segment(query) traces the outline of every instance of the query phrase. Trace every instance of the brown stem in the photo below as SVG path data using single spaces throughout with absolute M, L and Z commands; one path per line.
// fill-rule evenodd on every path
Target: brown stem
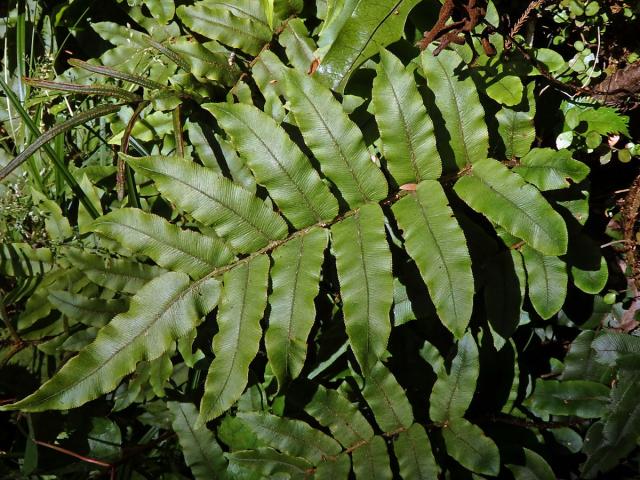
M 105 468 L 113 469 L 113 465 L 109 463 L 105 462 L 89 457 L 84 456 L 77 453 L 61 447 L 45 442 L 34 439 L 33 438 L 33 442 L 38 445 L 60 452 L 78 459 L 84 462 L 94 464 L 99 466 Z

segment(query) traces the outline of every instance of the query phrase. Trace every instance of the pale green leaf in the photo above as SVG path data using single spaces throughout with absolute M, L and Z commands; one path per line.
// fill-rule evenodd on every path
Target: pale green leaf
M 603 416 L 608 406 L 610 389 L 601 383 L 582 380 L 539 380 L 536 383 L 535 389 L 532 396 L 527 399 L 527 405 L 535 412 L 540 414 L 576 416 L 583 418 L 597 418 Z
M 215 268 L 226 264 L 233 260 L 233 254 L 226 244 L 218 238 L 209 237 L 190 230 L 184 230 L 175 225 L 171 224 L 161 217 L 136 209 L 123 208 L 114 211 L 94 221 L 93 231 L 117 241 L 133 252 L 144 254 L 166 269 L 187 273 L 194 279 L 200 278 L 210 272 Z
M 514 168 L 514 171 L 523 177 L 524 179 L 538 187 L 541 191 L 566 188 L 570 186 L 569 179 L 576 183 L 580 182 L 586 178 L 590 170 L 588 166 L 577 160 L 573 159 L 571 152 L 567 150 L 561 150 L 557 151 L 550 148 L 534 148 L 521 159 L 520 165 Z
M 436 105 L 442 114 L 449 137 L 449 145 L 453 152 L 456 166 L 461 169 L 477 161 L 486 159 L 488 152 L 488 133 L 485 121 L 485 111 L 481 104 L 474 82 L 466 72 L 464 79 L 457 75 L 463 60 L 453 51 L 443 50 L 436 58 L 428 49 L 421 54 L 423 70 L 428 82 L 429 89 L 434 93 Z
M 226 454 L 229 464 L 227 474 L 230 478 L 246 480 L 255 480 L 272 478 L 277 479 L 281 478 L 286 479 L 303 479 L 307 471 L 311 469 L 312 465 L 306 461 L 300 458 L 284 454 L 270 448 L 261 448 L 254 450 L 238 451 Z
M 568 276 L 567 272 L 566 265 L 562 260 L 554 256 L 546 256 L 535 250 L 524 245 L 521 250 L 527 272 L 528 284 L 528 293 L 532 304 L 537 313 L 544 319 L 548 319 L 561 309 L 566 297 L 567 291 Z
M 320 270 L 328 240 L 327 232 L 323 229 L 313 229 L 307 233 L 295 238 L 278 248 L 272 253 L 273 265 L 271 272 L 272 292 L 269 298 L 271 308 L 268 327 L 265 334 L 265 343 L 268 360 L 281 388 L 285 381 L 296 378 L 300 373 L 305 361 L 307 350 L 307 340 L 315 319 L 315 310 L 314 299 L 318 294 L 320 278 Z
M 382 50 L 373 85 L 372 100 L 387 167 L 398 185 L 430 179 L 435 180 L 442 174 L 442 167 L 437 149 L 432 121 L 428 115 L 419 92 L 412 72 L 408 71 L 397 58 L 386 50 Z
M 353 215 L 332 226 L 332 249 L 335 257 L 343 304 L 343 313 L 346 330 L 353 351 L 363 372 L 367 374 L 382 355 L 386 348 L 391 329 L 390 312 L 393 299 L 393 282 L 391 256 L 385 235 L 384 218 L 381 208 L 376 204 L 367 204 Z
M 508 75 L 492 79 L 486 89 L 486 94 L 495 101 L 506 106 L 513 106 L 518 104 L 522 101 L 524 87 L 519 77 L 511 75 Z
M 373 429 L 354 404 L 350 402 L 343 396 L 339 392 L 319 386 L 310 402 L 305 407 L 305 411 L 314 418 L 323 426 L 329 428 L 333 436 L 337 440 L 345 447 L 350 447 L 360 442 L 368 442 L 374 435 Z
M 280 417 L 262 412 L 240 412 L 237 416 L 267 445 L 287 454 L 305 459 L 314 465 L 318 465 L 326 458 L 338 455 L 343 450 L 338 442 L 322 432 L 313 428 L 303 421 Z
M 535 138 L 536 133 L 534 123 L 536 108 L 534 93 L 535 82 L 530 82 L 527 86 L 527 92 L 526 101 L 512 108 L 504 107 L 496 113 L 496 118 L 498 122 L 498 131 L 502 139 L 505 146 L 505 156 L 509 159 L 522 157 L 528 153 Z
M 362 446 L 360 446 L 352 452 L 353 469 L 356 480 L 392 480 L 392 474 L 389 463 L 389 457 L 384 439 L 379 436 L 375 436 Z
M 221 297 L 217 320 L 219 331 L 214 337 L 212 350 L 215 356 L 207 375 L 204 395 L 201 403 L 199 420 L 200 424 L 219 416 L 231 407 L 240 397 L 248 381 L 249 365 L 257 354 L 262 332 L 260 322 L 266 307 L 269 265 L 269 258 L 265 255 L 261 255 L 225 273 L 223 280 L 224 285 Z
M 546 255 L 561 255 L 567 252 L 568 235 L 566 226 L 563 219 L 548 203 L 536 188 L 528 184 L 519 176 L 494 159 L 483 159 L 474 164 L 470 175 L 465 175 L 457 181 L 454 188 L 456 192 L 470 207 L 486 216 L 513 235 L 523 240 L 535 249 Z
M 134 371 L 138 362 L 157 358 L 174 346 L 175 341 L 195 328 L 203 316 L 214 308 L 217 303 L 219 292 L 219 282 L 212 278 L 190 284 L 188 276 L 182 273 L 168 272 L 145 285 L 131 300 L 129 310 L 116 316 L 109 324 L 101 329 L 95 341 L 68 362 L 34 394 L 14 404 L 4 407 L 10 409 L 18 408 L 24 411 L 38 411 L 74 408 L 113 390 L 124 377 Z
M 395 204 L 392 208 L 403 234 L 407 251 L 415 261 L 426 284 L 441 321 L 458 338 L 462 337 L 470 319 L 473 306 L 474 284 L 470 258 L 464 235 L 453 215 L 442 187 L 437 181 L 425 180 L 418 185 L 415 194 L 411 193 Z
M 446 372 L 443 365 L 437 373 L 438 377 L 431 394 L 429 415 L 432 420 L 438 422 L 446 422 L 454 418 L 463 417 L 473 398 L 479 373 L 479 357 L 478 348 L 471 333 L 467 333 L 458 343 L 458 351 L 452 362 L 450 372 Z
M 338 480 L 347 479 L 351 470 L 351 457 L 344 453 L 336 457 L 327 459 L 317 466 L 314 477 L 315 480 Z
M 421 425 L 416 423 L 405 431 L 400 433 L 394 440 L 393 446 L 394 452 L 398 462 L 401 478 L 406 479 L 415 479 L 428 480 L 438 478 L 438 468 L 432 452 L 431 444 L 427 435 L 424 429 Z
M 188 38 L 182 37 L 171 43 L 171 48 L 181 56 L 189 65 L 189 72 L 193 75 L 200 81 L 205 82 L 209 80 L 215 81 L 227 86 L 233 86 L 240 76 L 241 71 L 237 64 L 229 61 L 231 53 L 215 42 L 200 43 Z
M 86 325 L 96 327 L 102 327 L 116 315 L 127 310 L 128 304 L 127 299 L 108 300 L 97 298 L 88 298 L 80 294 L 67 291 L 57 290 L 53 290 L 49 293 L 48 298 L 52 305 L 64 314 L 71 319 L 76 320 Z
M 251 55 L 257 55 L 263 46 L 268 43 L 271 38 L 272 32 L 260 9 L 259 2 L 227 2 L 211 0 L 197 1 L 194 5 L 187 6 L 183 5 L 177 8 L 177 15 L 189 29 L 208 38 L 216 40 L 226 45 L 237 48 Z M 251 8 L 252 3 L 257 8 Z
M 500 456 L 499 451 L 495 443 L 485 435 L 483 431 L 477 426 L 460 417 L 451 419 L 442 430 L 442 433 L 448 454 L 464 467 L 475 473 L 492 476 L 497 476 L 500 470 Z
M 149 10 L 149 11 L 160 23 L 165 24 L 169 22 L 173 17 L 175 13 L 175 7 L 174 0 L 146 0 L 145 5 Z
M 387 184 L 383 174 L 372 161 L 361 132 L 356 124 L 348 118 L 341 105 L 333 96 L 330 90 L 320 84 L 317 80 L 291 69 L 285 76 L 287 97 L 291 105 L 291 110 L 307 144 L 317 159 L 324 174 L 336 185 L 345 201 L 354 208 L 368 201 L 379 201 L 387 196 Z
M 187 465 L 191 470 L 196 480 L 213 480 L 217 478 L 223 478 L 223 473 L 226 469 L 227 463 L 222 451 L 212 432 L 204 426 L 196 427 L 198 412 L 194 404 L 171 401 L 166 404 L 172 415 L 172 426 L 177 435 Z
M 153 156 L 141 158 L 127 157 L 127 162 L 138 172 L 154 180 L 159 190 L 180 208 L 186 211 L 199 221 L 214 228 L 219 236 L 228 241 L 238 253 L 249 253 L 267 245 L 269 242 L 283 238 L 287 232 L 286 222 L 261 200 L 243 188 L 211 170 L 186 161 L 182 158 Z
M 409 428 L 413 422 L 413 415 L 411 406 L 404 391 L 393 375 L 385 366 L 381 361 L 371 369 L 369 373 L 364 379 L 365 384 L 362 394 L 373 412 L 376 421 L 380 428 L 385 432 L 392 432 L 404 428 Z
M 315 223 L 331 220 L 338 214 L 338 203 L 304 154 L 291 140 L 282 128 L 269 116 L 255 107 L 244 104 L 220 104 L 204 104 L 203 107 L 212 113 L 230 136 L 235 147 L 254 174 L 257 181 L 266 187 L 274 201 L 297 230 Z
M 69 248 L 65 256 L 71 264 L 81 270 L 83 274 L 93 282 L 101 286 L 116 292 L 136 293 L 148 282 L 164 273 L 163 269 L 127 259 L 116 259 L 103 257 L 79 250 Z
M 354 8 L 348 8 L 346 13 L 340 12 L 332 18 L 339 18 L 339 24 L 331 36 L 330 44 L 327 48 L 317 72 L 323 82 L 335 90 L 342 92 L 350 76 L 357 67 L 370 57 L 376 54 L 380 49 L 398 40 L 402 35 L 405 22 L 409 13 L 420 0 L 359 0 Z
M 51 270 L 54 264 L 54 260 L 51 250 L 47 248 L 34 248 L 26 243 L 4 243 L 0 248 L 0 273 L 7 276 L 26 277 L 42 275 Z
M 315 58 L 314 53 L 317 47 L 314 42 L 310 37 L 303 20 L 299 18 L 292 18 L 287 22 L 286 26 L 279 37 L 279 42 L 284 46 L 288 58 L 291 64 L 297 69 L 305 72 L 309 70 Z
M 524 465 L 507 465 L 507 468 L 511 471 L 514 476 L 515 480 L 554 480 L 557 478 L 550 466 L 547 463 L 542 456 L 533 451 L 523 447 L 525 463 Z

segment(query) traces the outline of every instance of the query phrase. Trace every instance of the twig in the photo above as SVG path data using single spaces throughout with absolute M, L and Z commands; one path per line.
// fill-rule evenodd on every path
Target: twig
M 512 40 L 518 33 L 524 25 L 528 20 L 530 16 L 533 11 L 541 6 L 549 0 L 535 0 L 530 3 L 525 10 L 518 20 L 514 25 L 510 31 L 505 41 L 505 49 L 509 50 L 512 46 Z
M 99 466 L 105 468 L 113 469 L 115 467 L 112 464 L 105 462 L 89 457 L 84 456 L 75 452 L 69 450 L 49 443 L 33 439 L 33 442 L 38 445 L 60 452 L 78 459 L 84 462 L 94 464 Z

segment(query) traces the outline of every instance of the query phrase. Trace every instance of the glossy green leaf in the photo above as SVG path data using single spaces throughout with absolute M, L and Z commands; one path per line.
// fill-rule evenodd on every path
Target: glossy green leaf
M 561 309 L 566 297 L 567 291 L 568 276 L 565 262 L 554 256 L 546 256 L 535 250 L 524 245 L 521 250 L 527 272 L 529 297 L 534 308 L 543 319 L 548 319 Z
M 338 455 L 343 450 L 338 442 L 322 432 L 313 428 L 303 421 L 280 417 L 262 412 L 240 412 L 237 416 L 267 445 L 287 454 L 305 459 L 314 465 L 320 464 L 326 458 Z
M 394 440 L 393 445 L 393 449 L 398 462 L 401 477 L 405 479 L 434 479 L 438 477 L 438 468 L 432 452 L 431 444 L 423 426 L 416 423 L 405 431 L 400 433 Z
M 269 298 L 271 308 L 268 327 L 265 334 L 265 344 L 268 358 L 272 369 L 277 378 L 280 388 L 286 380 L 294 379 L 300 374 L 306 358 L 307 350 L 307 340 L 315 319 L 315 310 L 314 299 L 319 292 L 320 272 L 328 239 L 326 229 L 314 229 L 305 234 L 293 239 L 272 252 L 273 264 L 271 271 L 272 292 Z
M 71 264 L 81 270 L 84 275 L 96 284 L 116 292 L 136 293 L 148 282 L 164 273 L 163 269 L 126 259 L 105 258 L 75 249 L 68 249 L 65 256 Z
M 525 463 L 524 465 L 507 465 L 507 468 L 511 471 L 514 476 L 515 480 L 554 480 L 557 478 L 550 466 L 547 463 L 544 458 L 535 452 L 523 447 Z
M 535 249 L 546 255 L 561 255 L 567 252 L 568 237 L 567 229 L 563 219 L 547 202 L 536 188 L 526 183 L 523 179 L 496 160 L 484 159 L 474 164 L 470 175 L 465 175 L 457 181 L 454 188 L 456 192 L 470 207 L 486 216 L 513 235 L 523 240 Z
M 338 392 L 334 390 L 329 390 L 319 386 L 312 399 L 305 407 L 305 411 L 314 418 L 323 426 L 329 428 L 334 438 L 340 442 L 344 447 L 350 447 L 358 443 L 363 443 L 369 441 L 374 435 L 373 429 L 354 404 L 350 402 Z
M 318 465 L 315 471 L 314 479 L 319 480 L 335 480 L 348 478 L 351 468 L 351 457 L 344 453 L 334 458 L 330 458 Z
M 204 395 L 201 401 L 199 423 L 201 424 L 219 416 L 231 407 L 240 397 L 248 381 L 249 366 L 257 353 L 262 333 L 260 322 L 266 306 L 269 265 L 269 257 L 261 255 L 225 273 L 223 280 L 224 285 L 221 297 L 217 320 L 219 331 L 214 337 L 212 349 L 215 356 L 207 375 Z
M 230 53 L 222 48 L 219 44 L 212 42 L 203 44 L 186 38 L 181 38 L 171 44 L 171 48 L 183 58 L 188 64 L 188 71 L 200 81 L 204 81 L 211 80 L 227 86 L 231 86 L 237 81 L 241 74 L 241 71 L 237 64 L 229 62 Z
M 4 243 L 0 248 L 0 272 L 4 275 L 15 277 L 28 277 L 42 275 L 51 270 L 54 264 L 54 260 L 51 250 L 47 248 L 34 248 L 25 243 Z
M 406 250 L 415 261 L 428 288 L 430 296 L 443 323 L 458 339 L 462 337 L 470 319 L 473 306 L 474 284 L 470 258 L 464 235 L 450 209 L 449 204 L 441 185 L 437 181 L 425 180 L 418 185 L 415 194 L 411 193 L 395 204 L 392 208 L 403 234 Z
M 342 92 L 350 76 L 357 67 L 370 57 L 376 54 L 380 49 L 396 41 L 401 37 L 406 19 L 412 8 L 417 4 L 419 0 L 359 0 L 349 15 L 342 12 L 333 18 L 340 18 L 340 28 L 323 55 L 321 63 L 316 74 L 321 78 L 323 82 L 335 90 Z
M 237 48 L 251 55 L 257 55 L 263 46 L 268 43 L 271 38 L 272 32 L 257 2 L 230 2 L 211 0 L 201 0 L 190 6 L 181 5 L 177 10 L 177 15 L 189 29 L 208 38 L 216 40 L 226 45 Z
M 504 107 L 495 115 L 498 122 L 498 131 L 502 139 L 505 146 L 505 155 L 507 159 L 516 158 L 520 158 L 526 155 L 530 151 L 532 143 L 534 142 L 536 134 L 534 123 L 534 119 L 536 111 L 536 106 L 534 92 L 535 82 L 530 82 L 527 88 L 527 95 L 525 100 L 519 105 L 512 107 Z
M 448 454 L 464 467 L 478 474 L 493 476 L 497 476 L 500 470 L 500 456 L 499 451 L 495 443 L 488 437 L 484 433 L 479 427 L 460 417 L 451 419 L 442 430 L 442 433 Z
M 452 362 L 450 372 L 446 372 L 443 365 L 438 373 L 438 377 L 431 394 L 429 415 L 432 420 L 438 422 L 445 422 L 464 415 L 473 398 L 479 373 L 479 357 L 478 348 L 471 333 L 467 333 L 458 343 L 458 351 Z
M 488 155 L 488 133 L 485 121 L 485 111 L 481 104 L 475 84 L 467 73 L 463 79 L 457 75 L 463 60 L 454 51 L 444 50 L 436 58 L 430 50 L 425 50 L 421 56 L 423 70 L 428 82 L 429 89 L 433 92 L 436 104 L 442 115 L 449 137 L 449 145 L 453 152 L 456 165 L 461 169 L 474 162 L 486 159 Z
M 184 230 L 179 227 L 168 222 L 161 217 L 135 209 L 119 209 L 100 218 L 93 222 L 94 231 L 117 241 L 133 252 L 147 255 L 164 268 L 189 274 L 194 279 L 200 278 L 210 272 L 215 268 L 228 263 L 234 259 L 233 254 L 226 244 L 218 238 L 209 237 L 190 230 Z
M 53 290 L 49 293 L 48 298 L 52 305 L 64 314 L 71 319 L 76 320 L 86 325 L 96 327 L 102 327 L 118 314 L 126 311 L 128 307 L 128 303 L 126 299 L 109 300 L 98 298 L 88 298 L 77 293 L 59 290 Z
M 254 450 L 238 451 L 226 454 L 229 464 L 227 472 L 228 477 L 246 480 L 257 480 L 269 478 L 304 478 L 307 471 L 311 469 L 312 465 L 303 459 L 284 454 L 270 448 L 261 448 Z
M 343 306 L 343 313 L 346 330 L 351 347 L 363 372 L 367 374 L 382 355 L 386 348 L 391 329 L 390 312 L 393 299 L 393 282 L 391 256 L 385 235 L 384 218 L 381 208 L 376 204 L 366 204 L 355 214 L 331 227 L 332 239 L 332 250 L 335 256 Z
M 158 19 L 161 23 L 165 24 L 169 22 L 173 17 L 175 13 L 175 7 L 174 0 L 148 0 L 145 4 L 154 18 Z
M 324 174 L 336 185 L 345 201 L 354 208 L 368 201 L 379 201 L 387 196 L 387 184 L 383 174 L 372 161 L 361 132 L 354 122 L 349 119 L 340 103 L 335 99 L 330 91 L 316 80 L 299 72 L 292 70 L 286 73 L 286 95 L 291 105 L 291 110 L 307 144 L 317 159 Z
M 304 154 L 290 139 L 282 128 L 269 116 L 255 107 L 244 104 L 224 104 L 206 104 L 202 106 L 212 113 L 231 137 L 233 144 L 254 174 L 258 182 L 266 187 L 274 201 L 297 230 L 312 224 L 333 219 L 338 214 L 338 203 Z
M 435 180 L 442 174 L 442 167 L 436 145 L 433 123 L 427 113 L 412 72 L 407 70 L 396 56 L 383 49 L 380 54 L 380 61 L 376 69 L 377 74 L 373 83 L 372 100 L 387 166 L 398 185 L 430 179 Z
M 303 20 L 299 18 L 292 18 L 286 24 L 286 26 L 279 37 L 279 42 L 284 46 L 288 58 L 292 66 L 301 71 L 308 71 L 311 67 L 311 65 L 315 58 L 314 53 L 317 47 L 314 42 L 310 37 Z
M 612 373 L 611 369 L 596 360 L 596 350 L 591 347 L 593 341 L 596 336 L 595 332 L 591 330 L 584 330 L 573 341 L 564 359 L 565 367 L 561 375 L 562 380 L 588 380 L 606 384 L 610 381 Z
M 582 380 L 568 380 L 564 381 L 552 380 L 538 380 L 533 395 L 526 401 L 536 413 L 555 415 L 569 415 L 584 418 L 599 418 L 605 413 L 609 399 L 609 388 L 600 383 Z
M 413 415 L 411 406 L 404 391 L 393 375 L 385 366 L 382 362 L 378 362 L 370 371 L 364 380 L 365 384 L 362 394 L 372 410 L 377 423 L 384 432 L 392 432 L 404 428 L 409 428 L 413 422 Z
M 534 148 L 521 159 L 520 165 L 513 170 L 542 191 L 549 190 L 566 188 L 570 186 L 569 179 L 576 183 L 578 183 L 585 179 L 589 173 L 589 167 L 580 161 L 573 159 L 571 152 L 567 150 L 561 150 L 557 151 L 549 148 Z
M 608 331 L 596 337 L 591 344 L 591 348 L 595 349 L 596 355 L 596 360 L 603 365 L 612 366 L 619 365 L 627 358 L 640 356 L 640 339 L 636 336 L 612 331 Z
M 236 252 L 249 253 L 267 245 L 269 242 L 283 238 L 288 231 L 284 220 L 280 217 L 262 201 L 243 188 L 211 170 L 186 161 L 179 157 L 163 157 L 155 156 L 142 158 L 127 157 L 127 162 L 139 173 L 153 179 L 160 191 L 179 207 L 204 224 L 212 226 L 218 235 L 228 241 Z
M 513 106 L 518 104 L 522 101 L 524 87 L 520 78 L 513 75 L 507 75 L 492 80 L 486 89 L 486 94 L 495 101 L 506 106 Z
M 375 436 L 367 442 L 353 451 L 352 454 L 353 470 L 355 474 L 356 480 L 392 480 L 392 474 L 389 463 L 389 458 L 385 442 L 383 438 L 379 436 Z
M 172 426 L 177 435 L 187 465 L 191 470 L 196 480 L 210 480 L 223 477 L 227 464 L 222 451 L 212 432 L 204 426 L 200 427 L 196 426 L 198 411 L 194 404 L 171 401 L 166 404 L 172 415 Z
M 175 340 L 191 331 L 205 314 L 212 310 L 217 303 L 219 292 L 219 282 L 213 278 L 191 283 L 185 274 L 168 272 L 145 285 L 131 300 L 129 310 L 117 316 L 106 326 L 101 329 L 95 341 L 67 363 L 35 393 L 3 409 L 20 409 L 24 411 L 38 411 L 74 408 L 113 390 L 124 377 L 134 371 L 138 362 L 157 358 L 174 345 Z

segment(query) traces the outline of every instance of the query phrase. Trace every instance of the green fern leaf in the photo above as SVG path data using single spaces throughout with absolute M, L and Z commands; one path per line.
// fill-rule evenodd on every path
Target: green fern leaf
M 478 348 L 471 333 L 467 333 L 458 343 L 458 351 L 452 362 L 450 373 L 446 372 L 443 365 L 437 374 L 438 378 L 433 387 L 430 399 L 430 418 L 437 422 L 446 422 L 453 418 L 463 417 L 473 398 L 479 373 L 479 359 Z
M 527 404 L 533 412 L 545 415 L 556 415 L 577 416 L 583 418 L 599 418 L 606 414 L 609 401 L 610 388 L 600 383 L 583 380 L 540 380 L 536 382 L 534 393 L 527 400 Z
M 430 179 L 434 180 L 441 176 L 442 167 L 436 145 L 433 125 L 419 94 L 413 74 L 405 68 L 397 57 L 383 49 L 380 54 L 380 62 L 376 69 L 377 75 L 373 82 L 372 101 L 388 168 L 398 185 Z
M 291 240 L 274 251 L 272 255 L 273 265 L 271 272 L 272 292 L 269 298 L 271 309 L 268 327 L 265 334 L 265 344 L 268 358 L 280 387 L 289 379 L 295 379 L 301 371 L 305 361 L 307 350 L 307 340 L 315 319 L 315 311 L 314 298 L 318 295 L 320 276 L 320 270 L 328 240 L 327 230 L 321 229 L 313 229 L 307 233 Z
M 283 238 L 287 232 L 286 222 L 262 201 L 243 188 L 211 170 L 186 161 L 179 157 L 162 157 L 156 156 L 142 158 L 126 157 L 128 162 L 137 172 L 154 180 L 159 190 L 180 208 L 189 213 L 203 224 L 213 226 L 217 234 L 229 242 L 237 253 L 250 253 L 262 247 L 266 246 L 269 242 Z
M 216 267 L 229 263 L 234 257 L 232 252 L 224 242 L 217 238 L 208 237 L 192 231 L 184 230 L 168 222 L 161 217 L 146 213 L 138 209 L 122 208 L 99 218 L 93 223 L 93 231 L 117 241 L 134 253 L 140 253 L 150 257 L 161 266 L 172 271 L 181 271 L 188 274 L 195 279 L 201 278 L 211 271 Z
M 337 456 L 342 450 L 338 442 L 322 432 L 313 428 L 303 421 L 284 418 L 262 412 L 239 412 L 238 416 L 257 437 L 269 446 L 287 454 L 305 459 L 314 465 L 320 464 L 327 458 Z
M 563 255 L 567 252 L 568 235 L 566 226 L 562 218 L 547 202 L 536 188 L 526 183 L 523 179 L 496 160 L 484 159 L 473 164 L 472 174 L 460 178 L 454 186 L 456 192 L 471 208 L 484 215 L 513 235 L 523 240 L 533 248 L 546 255 Z
M 369 372 L 364 380 L 365 384 L 362 394 L 373 412 L 377 423 L 384 432 L 391 432 L 411 427 L 414 419 L 411 406 L 407 398 L 405 393 L 391 372 L 386 368 L 382 362 L 378 362 Z
M 473 472 L 484 475 L 497 476 L 500 470 L 500 456 L 498 448 L 492 440 L 486 436 L 480 428 L 461 417 L 450 419 L 447 423 L 442 432 L 448 454 L 463 466 Z
M 581 162 L 572 158 L 571 152 L 567 150 L 561 150 L 557 151 L 549 148 L 535 148 L 526 154 L 521 160 L 520 165 L 512 170 L 542 191 L 549 190 L 566 188 L 570 186 L 568 179 L 570 179 L 577 184 L 586 178 L 590 170 L 588 166 Z
M 279 38 L 279 42 L 284 46 L 288 58 L 293 67 L 301 71 L 308 71 L 315 58 L 314 52 L 317 48 L 314 42 L 309 36 L 307 28 L 301 18 L 292 18 L 287 23 Z
M 479 160 L 483 160 L 487 157 L 489 148 L 487 127 L 485 121 L 485 113 L 480 101 L 476 87 L 469 75 L 464 78 L 459 78 L 455 75 L 463 61 L 456 52 L 446 50 L 442 51 L 436 58 L 431 51 L 425 50 L 421 55 L 423 70 L 427 80 L 429 88 L 435 96 L 435 103 L 442 114 L 449 137 L 449 144 L 453 152 L 456 166 L 461 169 Z
M 534 308 L 539 315 L 544 319 L 548 319 L 561 309 L 566 297 L 567 291 L 568 276 L 565 263 L 557 257 L 553 256 L 546 256 L 535 250 L 524 245 L 521 250 L 527 272 L 529 297 Z
M 379 436 L 375 436 L 369 441 L 356 449 L 352 452 L 353 470 L 355 474 L 356 480 L 392 480 L 392 474 L 389 463 L 389 457 L 384 439 Z
M 196 327 L 201 318 L 215 307 L 219 293 L 219 282 L 213 278 L 190 284 L 188 276 L 182 273 L 168 272 L 146 284 L 131 300 L 130 309 L 126 312 L 118 315 L 106 326 L 102 328 L 94 342 L 84 349 L 32 395 L 3 409 L 18 409 L 25 411 L 42 411 L 52 409 L 70 409 L 83 404 L 113 390 L 124 376 L 134 371 L 138 362 L 157 358 L 174 345 L 175 340 L 186 334 Z
M 392 208 L 405 239 L 405 245 L 408 253 L 414 259 L 429 290 L 429 294 L 444 325 L 458 338 L 462 337 L 470 319 L 473 306 L 474 284 L 470 258 L 464 235 L 453 215 L 441 185 L 435 181 L 427 180 L 419 183 L 415 194 L 410 194 L 396 203 Z
M 77 293 L 59 290 L 52 290 L 48 296 L 48 301 L 69 318 L 90 326 L 97 327 L 102 327 L 116 315 L 125 311 L 128 309 L 128 303 L 126 299 L 108 300 L 97 298 L 88 298 Z
M 515 480 L 555 480 L 557 477 L 542 456 L 526 448 L 523 447 L 525 463 L 524 465 L 507 465 L 507 468 L 511 471 L 514 476 Z
M 509 250 L 500 252 L 487 264 L 484 291 L 485 306 L 488 320 L 493 330 L 504 339 L 510 338 L 518 327 L 524 294 L 523 290 L 526 282 L 526 276 L 521 255 L 518 251 Z
M 535 82 L 531 82 L 527 87 L 527 93 L 526 102 L 518 106 L 512 108 L 504 107 L 496 113 L 496 118 L 498 122 L 498 131 L 502 139 L 505 146 L 505 155 L 508 159 L 524 157 L 530 150 L 536 134 L 534 124 L 534 119 L 536 111 L 536 107 L 534 94 Z
M 209 369 L 205 386 L 205 390 L 200 408 L 199 425 L 219 416 L 232 406 L 241 395 L 248 381 L 249 365 L 257 353 L 262 332 L 260 322 L 266 307 L 269 265 L 269 258 L 265 255 L 261 255 L 225 273 L 223 280 L 224 285 L 217 318 L 219 332 L 213 337 L 213 350 L 215 357 Z
M 270 448 L 260 448 L 255 450 L 238 451 L 226 454 L 229 461 L 229 467 L 226 473 L 228 478 L 248 480 L 259 480 L 271 478 L 282 478 L 303 479 L 312 468 L 312 465 L 303 459 L 278 452 Z
M 293 70 L 288 70 L 285 77 L 287 99 L 291 102 L 291 110 L 307 144 L 317 159 L 324 174 L 336 185 L 344 199 L 352 209 L 368 201 L 378 201 L 387 197 L 387 184 L 383 174 L 371 160 L 371 156 L 366 146 L 360 130 L 347 116 L 341 104 L 335 99 L 330 91 L 313 78 Z
M 329 428 L 335 439 L 339 441 L 341 445 L 348 448 L 356 444 L 368 442 L 374 435 L 373 429 L 357 408 L 343 396 L 335 390 L 329 390 L 319 386 L 311 401 L 305 407 L 305 411 L 314 418 L 323 426 Z
M 117 259 L 105 258 L 83 252 L 77 249 L 65 249 L 65 257 L 87 277 L 96 284 L 116 292 L 136 293 L 148 282 L 164 273 L 163 269 L 127 259 Z
M 347 479 L 351 471 L 351 459 L 349 455 L 345 454 L 341 454 L 333 459 L 328 459 L 317 466 L 314 478 L 316 480 L 336 480 Z
M 434 479 L 438 477 L 438 470 L 429 439 L 424 429 L 421 425 L 416 423 L 405 431 L 400 433 L 394 441 L 393 447 L 399 466 L 401 478 L 406 479 Z
M 332 236 L 332 247 L 335 257 L 343 304 L 344 321 L 351 347 L 363 372 L 367 374 L 382 355 L 386 348 L 391 329 L 390 310 L 393 300 L 393 282 L 391 256 L 385 235 L 384 216 L 380 207 L 376 204 L 367 204 L 352 216 L 334 225 L 331 230 Z
M 43 275 L 52 269 L 54 262 L 51 250 L 47 248 L 34 248 L 25 243 L 6 243 L 0 246 L 0 272 L 5 275 L 19 277 L 27 277 Z
M 255 107 L 244 104 L 207 104 L 202 106 L 212 113 L 231 137 L 234 145 L 254 174 L 258 182 L 266 187 L 275 202 L 297 230 L 312 224 L 333 219 L 338 214 L 338 204 L 300 149 L 291 141 L 283 129 L 270 117 Z
M 172 426 L 177 435 L 186 462 L 197 480 L 210 480 L 223 477 L 222 473 L 226 470 L 227 462 L 219 445 L 212 432 L 205 427 L 196 427 L 198 412 L 195 406 L 189 403 L 172 402 L 166 403 L 172 415 Z
M 271 29 L 259 6 L 258 2 L 240 2 L 226 2 L 211 0 L 203 0 L 189 6 L 182 5 L 176 10 L 177 15 L 189 29 L 208 38 L 216 40 L 222 43 L 239 49 L 251 55 L 257 55 L 263 46 L 268 43 L 272 35 Z
M 348 12 L 342 11 L 333 17 L 338 20 L 339 26 L 335 35 L 331 35 L 331 42 L 323 57 L 317 73 L 323 81 L 333 89 L 342 92 L 352 72 L 362 63 L 370 57 L 378 53 L 379 49 L 396 41 L 401 37 L 405 22 L 409 13 L 420 0 L 378 0 L 373 4 L 369 1 L 360 0 L 356 2 L 335 2 L 339 4 L 344 3 L 352 5 L 349 13 L 349 6 L 343 7 Z M 336 9 L 336 4 L 331 6 Z

